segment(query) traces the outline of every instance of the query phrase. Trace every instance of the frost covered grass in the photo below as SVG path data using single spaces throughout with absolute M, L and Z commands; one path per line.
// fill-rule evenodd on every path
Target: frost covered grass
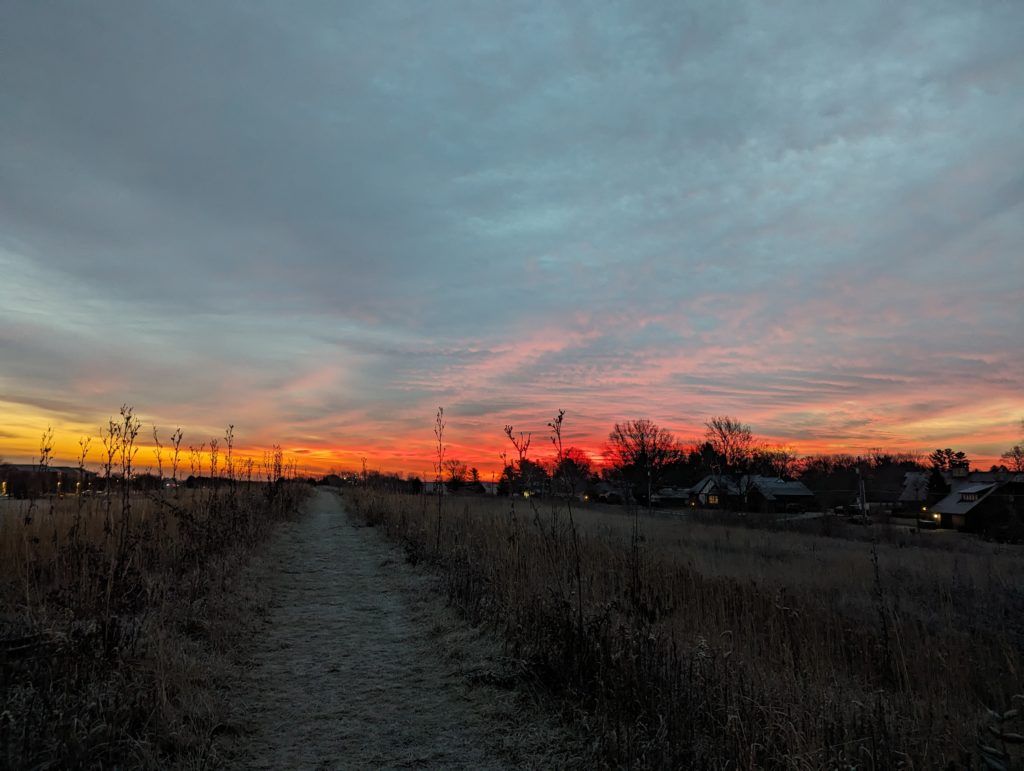
M 4 687 L 0 693 L 0 767 L 153 767 L 203 765 L 210 747 L 219 709 L 209 691 L 212 661 L 226 633 L 214 610 L 245 553 L 267 535 L 274 522 L 293 514 L 307 488 L 283 478 L 280 451 L 269 457 L 267 478 L 259 479 L 232 461 L 230 428 L 225 453 L 211 452 L 205 485 L 196 489 L 156 487 L 144 493 L 133 488 L 134 441 L 140 425 L 128 407 L 103 439 L 107 455 L 104 495 L 36 496 L 23 501 L 5 501 L 0 513 L 0 658 Z
M 561 501 L 533 504 L 518 500 L 445 499 L 438 538 L 436 500 L 360 488 L 349 495 L 363 518 L 404 544 L 409 560 L 428 564 L 443 576 L 450 600 L 475 623 L 491 625 L 503 633 L 509 655 L 519 662 L 523 679 L 557 698 L 569 718 L 599 741 L 609 766 L 745 768 L 918 767 L 1020 763 L 1016 708 L 1024 698 L 1024 560 L 1019 550 L 966 541 L 954 548 L 934 540 L 880 543 L 644 517 L 584 508 Z

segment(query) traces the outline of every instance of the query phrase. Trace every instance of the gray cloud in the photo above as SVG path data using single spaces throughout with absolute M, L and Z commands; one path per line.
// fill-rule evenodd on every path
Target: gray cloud
M 898 401 L 926 381 L 982 379 L 992 398 L 1010 399 L 1021 367 L 1008 356 L 1024 326 L 1024 271 L 1019 270 L 1024 196 L 1024 69 L 1019 51 L 1024 13 L 1016 4 L 854 4 L 808 8 L 805 4 L 648 4 L 642 9 L 515 3 L 489 8 L 461 1 L 431 5 L 306 3 L 299 10 L 240 2 L 209 5 L 111 3 L 66 7 L 18 1 L 0 8 L 0 98 L 7 107 L 0 128 L 0 294 L 1 390 L 116 401 L 147 394 L 164 409 L 213 401 L 208 421 L 241 383 L 280 405 L 276 417 L 314 430 L 318 412 L 344 414 L 351 425 L 384 408 L 400 428 L 441 397 L 463 406 L 468 420 L 514 413 L 519 389 L 613 405 L 585 408 L 597 418 L 651 403 L 685 421 L 711 401 L 793 414 L 805 380 L 835 399 L 878 388 Z M 704 396 L 686 409 L 671 406 L 675 387 Z M 986 354 L 987 370 L 942 356 Z M 887 371 L 898 385 L 878 385 L 863 378 Z

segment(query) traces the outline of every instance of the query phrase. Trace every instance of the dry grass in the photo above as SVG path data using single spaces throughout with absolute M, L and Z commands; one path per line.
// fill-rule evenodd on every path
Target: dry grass
M 1024 564 L 1020 552 L 976 542 L 875 543 L 665 519 L 631 518 L 619 512 L 574 508 L 571 521 L 565 505 L 531 507 L 522 502 L 448 499 L 438 540 L 436 501 L 359 489 L 352 498 L 364 518 L 404 544 L 411 561 L 428 561 L 444 575 L 450 599 L 474 621 L 500 628 L 525 677 L 560 699 L 568 715 L 601 742 L 610 766 L 740 768 L 924 768 L 1018 762 L 1013 737 L 1001 720 L 1024 688 Z
M 122 484 L 109 495 L 5 501 L 0 504 L 0 665 L 4 674 L 0 695 L 0 767 L 20 768 L 205 766 L 211 762 L 209 752 L 221 709 L 212 693 L 217 657 L 229 642 L 230 629 L 218 620 L 237 568 L 250 548 L 265 537 L 275 521 L 293 514 L 306 487 L 282 480 L 244 482 L 232 470 L 220 485 L 194 490 L 163 490 L 143 495 Z

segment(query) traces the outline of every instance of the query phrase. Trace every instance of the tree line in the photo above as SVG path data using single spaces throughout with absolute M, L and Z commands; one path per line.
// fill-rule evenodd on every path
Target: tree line
M 862 478 L 872 493 L 894 496 L 902 489 L 906 472 L 927 472 L 927 502 L 931 503 L 949 492 L 949 478 L 956 469 L 969 469 L 970 460 L 965 452 L 943 447 L 927 455 L 874 449 L 864 454 L 822 454 L 801 456 L 791 448 L 775 446 L 757 436 L 748 424 L 730 415 L 716 415 L 707 419 L 701 439 L 685 442 L 650 419 L 641 418 L 615 423 L 602 449 L 599 462 L 581 447 L 559 445 L 547 456 L 536 453 L 533 433 L 506 424 L 503 431 L 509 450 L 500 454 L 502 469 L 497 481 L 497 494 L 564 495 L 600 497 L 650 504 L 653 495 L 665 488 L 690 488 L 709 475 L 737 480 L 754 476 L 764 476 L 790 480 L 798 479 L 814 492 L 821 506 L 830 507 L 850 502 Z M 456 458 L 446 457 L 442 440 L 432 483 L 443 483 L 449 493 L 480 494 L 487 492 L 479 470 Z M 416 493 L 423 491 L 425 483 L 419 476 L 406 477 L 364 471 L 363 481 Z M 1004 463 L 990 470 L 1024 474 L 1024 439 L 1001 456 Z M 560 432 L 563 410 L 547 426 Z
M 649 503 L 653 494 L 665 487 L 689 488 L 710 474 L 736 479 L 756 475 L 804 481 L 826 507 L 848 499 L 857 489 L 859 476 L 876 490 L 891 495 L 901 489 L 907 471 L 932 472 L 933 478 L 928 487 L 931 500 L 948 492 L 948 475 L 957 468 L 969 469 L 970 461 L 965 452 L 949 448 L 937 449 L 929 455 L 874 449 L 863 455 L 827 454 L 800 456 L 790 448 L 774 446 L 756 436 L 748 424 L 727 414 L 708 418 L 702 439 L 685 443 L 650 419 L 642 418 L 616 423 L 607 437 L 599 469 L 590 455 L 580 448 L 569 446 L 552 458 L 530 457 L 532 434 L 506 425 L 504 432 L 512 451 L 503 454 L 498 493 L 596 492 L 609 487 L 640 503 Z M 992 466 L 992 471 L 1024 472 L 1024 440 L 1002 455 L 1003 466 Z M 450 472 L 442 481 L 455 481 L 455 489 L 459 489 L 464 479 Z M 451 459 L 449 472 L 466 466 Z

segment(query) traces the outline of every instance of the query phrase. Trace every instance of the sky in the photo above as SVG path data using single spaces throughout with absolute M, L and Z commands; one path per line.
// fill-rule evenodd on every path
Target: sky
M 447 454 L 489 472 L 499 467 L 506 425 L 534 433 L 535 456 L 549 453 L 546 423 L 564 408 L 567 441 L 597 455 L 615 422 L 646 416 L 688 441 L 712 414 L 737 417 L 767 441 L 803 453 L 960 448 L 985 467 L 1022 436 L 1024 383 L 1024 4 L 1017 2 L 501 2 L 106 2 L 62 4 L 9 0 L 0 6 L 0 451 L 9 462 L 37 459 L 40 433 L 53 426 L 58 459 L 73 459 L 81 435 L 95 436 L 124 403 L 165 436 L 181 425 L 185 445 L 206 443 L 233 424 L 238 447 L 256 454 L 277 443 L 304 468 L 427 472 L 433 464 L 435 411 L 445 407 Z

